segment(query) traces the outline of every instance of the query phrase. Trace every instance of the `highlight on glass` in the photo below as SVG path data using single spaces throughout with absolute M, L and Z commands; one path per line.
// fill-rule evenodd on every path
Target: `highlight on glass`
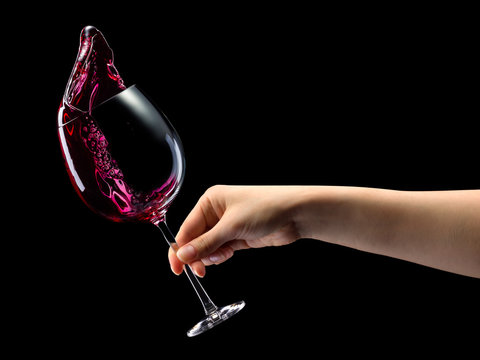
M 87 26 L 81 31 L 79 51 L 58 111 L 57 121 L 60 144 L 71 183 L 84 203 L 97 214 L 116 222 L 131 221 L 151 223 L 159 228 L 169 246 L 175 251 L 176 247 L 175 239 L 166 223 L 166 215 L 168 208 L 180 189 L 185 173 L 185 157 L 181 141 L 176 131 L 163 113 L 140 88 L 134 85 L 127 88 L 113 63 L 113 53 L 101 32 L 93 26 Z M 208 330 L 239 312 L 245 305 L 244 300 L 218 308 L 209 297 L 189 266 L 185 266 L 185 272 L 201 302 L 206 316 L 187 332 L 187 336 L 195 336 Z

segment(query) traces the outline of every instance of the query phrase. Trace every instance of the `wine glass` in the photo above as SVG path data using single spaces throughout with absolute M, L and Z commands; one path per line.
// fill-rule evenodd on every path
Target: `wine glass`
M 70 120 L 63 102 L 58 113 L 58 132 L 62 150 L 68 172 L 73 185 L 81 199 L 95 212 L 113 221 L 134 221 L 149 222 L 159 228 L 169 246 L 175 251 L 177 247 L 173 236 L 166 223 L 166 211 L 177 194 L 183 181 L 185 170 L 185 158 L 180 138 L 166 117 L 140 89 L 134 85 L 127 88 L 90 110 Z M 206 316 L 186 333 L 190 338 L 208 330 L 239 312 L 246 303 L 242 301 L 218 308 L 212 301 L 189 266 L 185 266 L 185 272 L 200 300 L 203 306 Z

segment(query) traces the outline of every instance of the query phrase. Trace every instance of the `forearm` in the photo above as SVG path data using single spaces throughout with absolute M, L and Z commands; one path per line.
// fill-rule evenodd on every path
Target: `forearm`
M 480 277 L 480 190 L 458 191 L 413 192 L 351 187 L 313 187 L 302 190 L 297 203 L 296 222 L 301 236 L 318 239 L 370 252 L 394 257 L 453 272 L 471 276 Z

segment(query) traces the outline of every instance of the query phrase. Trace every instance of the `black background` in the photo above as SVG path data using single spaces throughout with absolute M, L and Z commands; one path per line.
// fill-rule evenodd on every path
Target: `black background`
M 15 196 L 11 226 L 16 228 L 6 262 L 14 321 L 10 333 L 18 341 L 17 353 L 29 350 L 47 354 L 123 354 L 165 356 L 166 348 L 179 354 L 227 355 L 293 349 L 310 353 L 405 354 L 467 349 L 475 344 L 469 326 L 478 326 L 478 280 L 308 239 L 283 247 L 238 252 L 225 265 L 210 267 L 202 283 L 218 305 L 243 299 L 248 304 L 240 314 L 204 335 L 189 340 L 184 333 L 204 314 L 185 276 L 175 277 L 170 271 L 161 234 L 151 225 L 112 223 L 90 212 L 72 189 L 62 160 L 56 132 L 56 113 L 77 52 L 80 30 L 88 24 L 100 28 L 115 53 L 115 65 L 127 85 L 138 84 L 157 102 L 177 129 L 185 149 L 187 164 L 184 186 L 168 212 L 168 222 L 174 233 L 202 193 L 213 184 L 276 184 L 369 186 L 405 190 L 470 189 L 480 186 L 478 171 L 478 64 L 468 9 L 366 8 L 313 9 L 299 6 L 245 7 L 146 7 L 115 4 L 102 13 L 92 6 L 83 9 L 39 8 L 43 15 L 10 28 L 8 36 L 16 46 L 12 64 L 22 68 L 11 71 L 20 105 L 16 105 L 28 155 L 8 155 L 20 169 L 14 185 L 21 188 L 8 196 Z

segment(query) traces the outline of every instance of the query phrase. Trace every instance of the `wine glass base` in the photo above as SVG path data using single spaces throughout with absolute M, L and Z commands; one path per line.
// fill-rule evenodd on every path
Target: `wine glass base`
M 228 319 L 240 311 L 245 305 L 245 301 L 240 301 L 229 305 L 219 308 L 211 313 L 199 322 L 187 332 L 187 336 L 192 337 L 200 334 L 208 330 Z

